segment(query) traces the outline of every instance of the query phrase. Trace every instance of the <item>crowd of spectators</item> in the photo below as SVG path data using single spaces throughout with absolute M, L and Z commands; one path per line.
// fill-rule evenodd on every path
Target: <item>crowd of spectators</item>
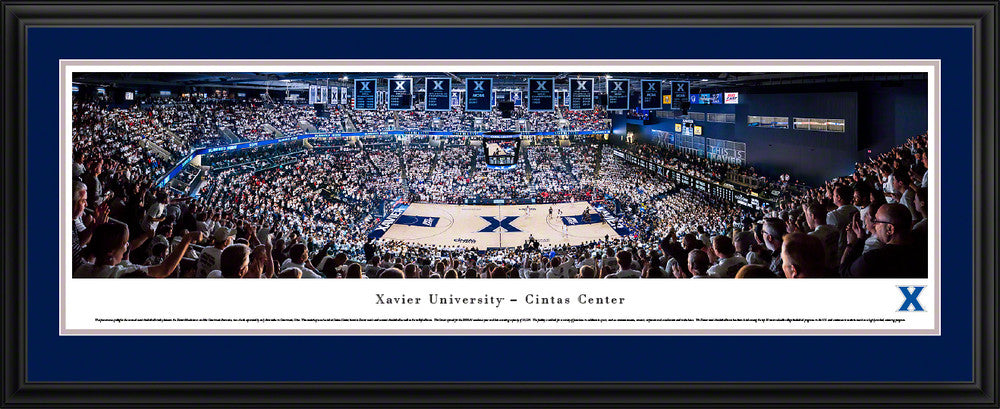
M 442 203 L 459 203 L 464 197 L 464 193 L 471 180 L 469 176 L 475 149 L 469 146 L 449 147 L 437 153 L 433 163 L 427 166 L 436 166 L 433 172 L 428 171 L 423 179 L 411 179 L 410 188 L 411 196 L 414 201 L 420 201 Z
M 608 116 L 605 110 L 599 106 L 592 110 L 580 111 L 569 110 L 567 106 L 560 106 L 560 110 L 561 114 L 566 121 L 569 130 L 578 131 L 588 131 L 605 130 L 609 128 L 608 120 Z
M 175 160 L 185 155 L 195 148 L 217 146 L 240 141 L 253 141 L 305 134 L 300 122 L 321 132 L 346 132 L 348 123 L 353 124 L 356 132 L 376 132 L 393 130 L 416 131 L 420 130 L 489 131 L 504 130 L 534 132 L 550 132 L 564 130 L 592 130 L 605 128 L 607 115 L 603 110 L 585 111 L 569 111 L 562 108 L 558 111 L 529 112 L 522 107 L 516 107 L 511 118 L 502 118 L 499 109 L 488 112 L 466 112 L 461 105 L 444 112 L 415 110 L 411 111 L 389 111 L 384 104 L 374 111 L 355 110 L 339 105 L 328 106 L 326 115 L 319 117 L 312 105 L 284 103 L 276 104 L 256 99 L 241 101 L 222 99 L 155 98 L 129 105 L 113 105 L 106 102 L 74 102 L 73 109 L 75 115 L 91 124 L 88 128 L 94 130 L 112 129 L 133 140 L 152 143 L 167 151 Z M 236 138 L 228 137 L 230 131 Z
M 748 209 L 695 190 L 670 183 L 650 171 L 630 165 L 597 144 L 567 147 L 535 146 L 523 149 L 516 170 L 487 169 L 480 147 L 466 146 L 411 152 L 392 142 L 334 149 L 309 148 L 301 143 L 204 158 L 212 169 L 202 196 L 188 197 L 153 184 L 165 166 L 139 143 L 149 128 L 171 129 L 174 134 L 189 134 L 206 117 L 250 138 L 267 123 L 280 130 L 310 114 L 308 108 L 280 107 L 263 114 L 241 104 L 186 108 L 118 109 L 79 103 L 73 105 L 73 277 L 414 278 L 686 278 L 927 277 L 928 164 L 926 134 L 858 165 L 855 172 L 786 199 L 769 208 Z M 370 212 L 396 197 L 455 204 L 466 198 L 564 200 L 577 195 L 601 204 L 617 213 L 632 234 L 573 246 L 544 246 L 530 241 L 519 247 L 495 250 L 419 245 L 366 239 L 378 219 Z M 712 180 L 723 178 L 735 167 L 667 150 L 646 148 L 642 153 L 685 172 Z
M 536 196 L 544 202 L 568 202 L 590 199 L 590 191 L 583 186 L 571 170 L 572 162 L 564 159 L 564 151 L 576 150 L 581 147 L 538 146 L 527 149 L 528 157 L 531 164 L 531 180 L 530 185 Z
M 128 178 L 134 180 L 158 175 L 168 163 L 164 163 L 162 158 L 156 156 L 145 145 L 144 134 L 152 128 L 151 120 L 143 117 L 141 113 L 118 109 L 103 109 L 92 103 L 73 103 L 73 124 L 72 137 L 74 149 L 74 176 L 81 177 L 85 165 L 88 169 L 105 160 L 111 166 L 120 166 Z

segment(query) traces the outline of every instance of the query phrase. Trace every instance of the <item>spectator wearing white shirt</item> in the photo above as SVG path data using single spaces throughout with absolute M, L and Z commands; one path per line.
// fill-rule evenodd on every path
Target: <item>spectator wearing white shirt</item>
M 893 195 L 897 202 L 905 206 L 911 212 L 912 220 L 916 221 L 920 219 L 920 214 L 916 209 L 914 203 L 914 191 L 910 187 L 911 180 L 908 172 L 899 168 L 893 175 L 894 181 L 893 181 L 895 193 Z
M 150 233 L 155 232 L 159 223 L 165 219 L 166 208 L 169 203 L 169 198 L 165 192 L 157 192 L 154 197 L 154 198 L 148 205 L 146 211 L 143 216 L 142 222 L 142 226 L 145 231 Z
M 819 239 L 825 250 L 826 266 L 829 271 L 835 271 L 839 264 L 840 234 L 838 230 L 825 222 L 828 220 L 826 209 L 823 205 L 817 202 L 811 202 L 806 208 L 806 220 L 808 225 L 811 230 L 807 234 L 818 239 Z
M 162 263 L 155 265 L 139 265 L 128 262 L 125 257 L 130 247 L 128 226 L 115 222 L 108 222 L 96 227 L 92 241 L 84 250 L 85 258 L 92 258 L 94 263 L 86 262 L 73 271 L 73 278 L 136 278 L 147 277 L 160 278 L 170 276 L 176 268 L 190 243 L 198 241 L 202 236 L 199 232 L 191 233 L 185 236 L 180 246 L 170 253 Z
M 553 257 L 550 261 L 550 267 L 546 274 L 546 278 L 570 278 L 571 274 L 563 268 L 563 264 L 561 258 L 557 256 L 558 257 Z
M 530 264 L 530 268 L 522 268 L 520 272 L 522 278 L 547 278 L 547 271 L 542 271 L 537 261 L 535 261 Z
M 212 271 L 220 269 L 221 257 L 222 252 L 225 248 L 233 243 L 234 235 L 235 232 L 223 227 L 218 227 L 213 233 L 213 246 L 205 248 L 201 253 L 198 260 L 197 277 L 204 278 Z
M 207 278 L 241 278 L 247 273 L 249 265 L 249 259 L 251 252 L 249 246 L 242 244 L 234 244 L 225 248 L 222 252 L 220 258 L 220 270 L 214 270 L 208 274 Z
M 691 278 L 712 278 L 708 273 L 710 262 L 707 253 L 701 250 L 696 250 L 689 251 L 688 256 L 688 269 L 691 274 Z M 679 267 L 675 267 L 675 275 L 677 270 L 679 270 Z
M 306 246 L 300 243 L 294 245 L 289 248 L 289 258 L 281 265 L 280 269 L 283 270 L 287 269 L 291 267 L 298 268 L 301 272 L 301 278 L 325 278 L 318 272 L 312 268 L 311 263 L 308 257 L 308 252 Z
M 832 226 L 838 231 L 842 231 L 853 218 L 853 214 L 858 212 L 858 208 L 852 205 L 854 194 L 853 190 L 850 186 L 842 185 L 834 189 L 833 201 L 837 208 L 826 215 L 826 224 Z
M 708 269 L 708 275 L 717 278 L 734 278 L 736 274 L 742 266 L 747 264 L 746 260 L 741 256 L 736 254 L 736 250 L 731 238 L 727 236 L 720 235 L 712 237 L 712 250 L 716 253 L 719 258 L 716 264 Z
M 605 278 L 640 278 L 642 274 L 639 271 L 632 269 L 632 255 L 630 252 L 622 250 L 617 253 L 617 263 L 619 267 L 617 272 Z

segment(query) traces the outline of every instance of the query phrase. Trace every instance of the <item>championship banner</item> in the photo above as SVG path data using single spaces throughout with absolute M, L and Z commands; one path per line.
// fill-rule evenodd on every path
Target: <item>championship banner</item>
M 670 81 L 672 101 L 671 109 L 677 110 L 682 109 L 682 104 L 689 101 L 689 81 Z
M 425 85 L 426 90 L 425 99 L 425 111 L 450 111 L 452 103 L 451 98 L 451 78 L 425 78 Z
M 607 91 L 607 110 L 629 110 L 629 95 L 630 91 L 628 79 L 606 79 Z
M 343 104 L 347 104 L 348 100 L 348 88 L 346 87 L 341 87 L 340 90 L 340 103 Z
M 495 91 L 496 99 L 498 101 L 510 101 L 511 97 L 511 92 L 509 91 Z
M 329 92 L 330 90 L 330 103 L 333 104 L 337 104 L 339 101 L 339 87 L 333 86 L 335 87 L 330 87 Z
M 658 80 L 641 80 L 641 96 L 640 107 L 644 110 L 657 110 L 662 109 L 661 97 L 662 89 L 662 83 Z
M 569 110 L 594 110 L 594 78 L 571 78 L 569 81 L 569 93 L 570 97 Z
M 492 88 L 493 80 L 489 78 L 470 78 L 466 80 L 466 111 L 479 112 L 488 112 L 492 110 L 491 100 L 492 98 Z
M 511 98 L 514 103 L 515 106 L 522 106 L 522 93 L 520 90 L 516 90 L 511 93 Z
M 354 104 L 356 110 L 376 110 L 376 79 L 356 79 L 354 82 Z
M 308 102 L 310 105 L 318 103 L 318 87 L 314 85 L 310 85 L 309 88 L 309 93 Z
M 554 99 L 554 78 L 529 78 L 528 101 L 528 111 L 550 111 L 554 109 L 553 99 Z
M 461 92 L 457 91 L 452 91 L 451 96 L 451 106 L 460 106 L 461 104 L 461 98 L 460 96 Z
M 412 78 L 390 78 L 388 92 L 388 110 L 401 111 L 413 110 Z
M 329 100 L 328 97 L 328 88 L 324 86 L 318 86 L 319 96 L 319 98 L 318 103 L 323 104 L 327 104 Z

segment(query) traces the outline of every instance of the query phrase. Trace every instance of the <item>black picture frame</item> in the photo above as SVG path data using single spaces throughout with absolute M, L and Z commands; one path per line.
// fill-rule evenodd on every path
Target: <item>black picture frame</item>
M 2 407 L 135 406 L 179 407 L 248 405 L 264 407 L 334 406 L 443 407 L 466 406 L 556 406 L 595 407 L 672 406 L 759 407 L 796 406 L 997 407 L 996 234 L 997 1 L 942 3 L 888 1 L 831 3 L 755 2 L 729 2 L 614 4 L 590 2 L 566 3 L 453 2 L 313 3 L 249 2 L 233 5 L 186 2 L 76 2 L 63 4 L 7 0 L 3 5 L 2 86 L 3 178 L 3 290 L 2 315 L 3 371 L 1 402 Z M 84 26 L 268 26 L 356 27 L 367 26 L 448 27 L 601 26 L 656 27 L 909 26 L 970 26 L 974 33 L 974 174 L 981 175 L 974 201 L 975 363 L 974 381 L 966 383 L 505 383 L 169 383 L 43 383 L 26 381 L 26 248 L 25 244 L 26 178 L 26 31 L 29 27 Z

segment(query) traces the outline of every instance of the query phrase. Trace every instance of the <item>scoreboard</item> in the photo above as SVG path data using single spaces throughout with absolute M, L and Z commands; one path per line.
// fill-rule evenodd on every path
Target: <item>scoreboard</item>
M 520 134 L 516 132 L 490 132 L 483 134 L 483 144 L 487 167 L 490 168 L 513 168 L 518 162 L 520 139 Z

